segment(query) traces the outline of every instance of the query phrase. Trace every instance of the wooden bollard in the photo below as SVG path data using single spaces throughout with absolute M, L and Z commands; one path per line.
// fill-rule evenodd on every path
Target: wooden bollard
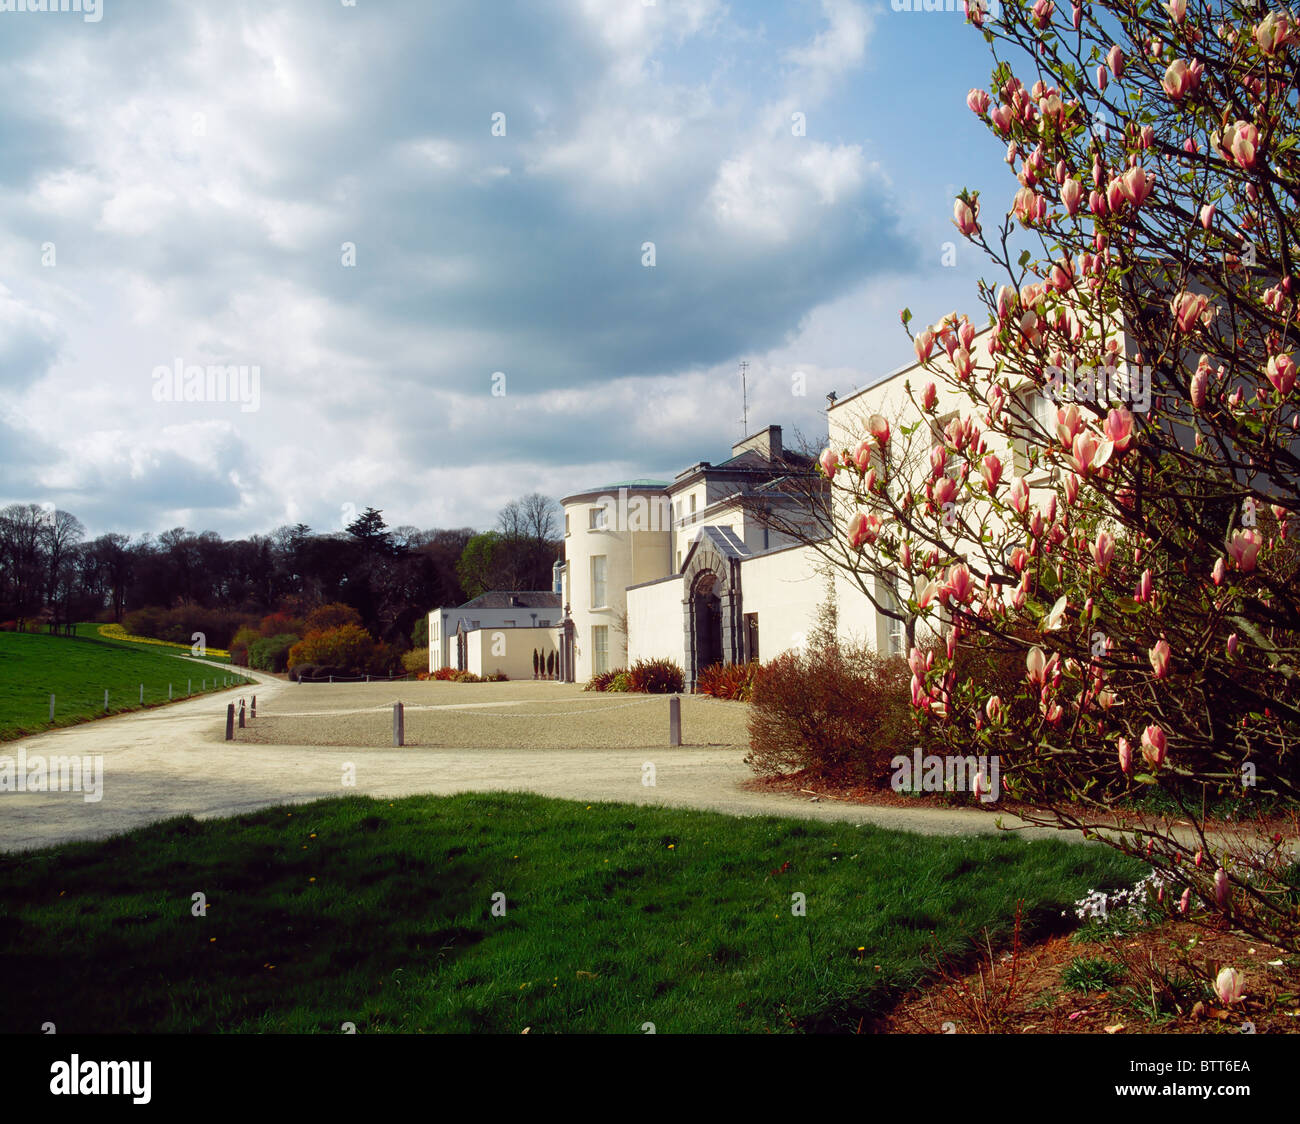
M 393 745 L 396 747 L 404 747 L 404 709 L 403 705 L 400 701 L 394 704 L 393 719 Z
M 669 720 L 669 735 L 671 747 L 681 747 L 681 696 L 675 695 L 670 699 Z
M 234 704 L 230 702 L 227 709 L 226 724 L 225 741 L 233 740 L 234 736 Z
M 144 699 L 144 687 L 142 683 L 140 686 L 140 704 L 143 705 Z
M 104 712 L 107 713 L 109 709 L 109 690 L 105 688 L 104 697 Z
M 50 716 L 49 720 L 52 724 L 54 720 L 55 708 L 55 695 L 51 693 L 49 711 Z
M 239 702 L 238 721 L 238 727 L 241 729 L 246 728 L 245 717 L 245 707 L 244 700 L 241 698 Z
M 256 719 L 256 697 L 254 693 L 251 698 L 250 717 Z

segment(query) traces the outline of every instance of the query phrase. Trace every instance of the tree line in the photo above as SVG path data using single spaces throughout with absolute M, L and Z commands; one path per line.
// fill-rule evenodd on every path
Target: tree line
M 193 532 L 182 527 L 134 538 L 114 531 L 88 540 L 83 523 L 72 513 L 37 503 L 16 503 L 0 509 L 0 625 L 15 627 L 18 622 L 121 621 L 141 609 L 190 607 L 255 617 L 280 611 L 303 617 L 324 604 L 339 603 L 355 608 L 367 630 L 385 642 L 407 642 L 432 607 L 459 604 L 489 589 L 551 589 L 553 564 L 562 554 L 556 501 L 535 492 L 505 505 L 493 529 L 388 527 L 379 509 L 367 508 L 341 532 L 319 532 L 302 522 L 240 539 L 226 539 L 212 531 Z

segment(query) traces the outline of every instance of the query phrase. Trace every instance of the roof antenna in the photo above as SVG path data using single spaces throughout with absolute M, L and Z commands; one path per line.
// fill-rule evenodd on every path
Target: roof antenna
M 743 411 L 742 420 L 742 439 L 748 436 L 747 382 L 747 369 L 749 365 L 747 361 L 741 361 L 739 366 L 742 382 L 742 407 Z

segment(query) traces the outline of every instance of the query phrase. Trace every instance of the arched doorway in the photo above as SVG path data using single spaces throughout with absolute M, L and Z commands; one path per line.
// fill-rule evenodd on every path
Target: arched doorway
M 692 648 L 694 669 L 697 677 L 700 670 L 723 660 L 722 618 L 721 600 L 717 589 L 718 583 L 716 575 L 711 572 L 704 572 L 699 575 L 692 590 L 694 631 Z

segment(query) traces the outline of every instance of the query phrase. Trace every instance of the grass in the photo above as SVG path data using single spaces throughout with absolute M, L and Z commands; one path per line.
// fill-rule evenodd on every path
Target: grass
M 129 635 L 122 626 L 95 622 L 79 622 L 73 626 L 77 637 L 138 651 L 143 647 L 165 652 L 170 650 L 173 654 L 188 655 L 192 653 L 190 644 Z M 207 648 L 202 658 L 209 662 L 230 663 L 229 651 L 223 649 Z
M 86 721 L 104 716 L 104 690 L 109 690 L 109 714 L 141 709 L 140 686 L 144 686 L 144 708 L 167 703 L 169 683 L 175 698 L 185 698 L 188 680 L 193 679 L 196 695 L 205 676 L 212 692 L 219 674 L 215 669 L 168 654 L 168 649 L 34 634 L 0 632 L 0 742 Z M 49 696 L 56 695 L 55 722 L 49 722 Z
M 269 809 L 225 820 L 176 819 L 97 843 L 0 856 L 0 956 L 7 968 L 0 1032 L 30 1032 L 51 1020 L 60 1032 L 337 1032 L 348 1021 L 360 1032 L 640 1033 L 651 1022 L 658 1033 L 850 1031 L 883 1010 L 920 977 L 934 952 L 968 956 L 974 933 L 1008 934 L 1016 900 L 1024 899 L 1026 928 L 1054 928 L 1063 910 L 1089 887 L 1131 885 L 1142 871 L 1130 860 L 1102 847 L 1001 837 L 925 837 L 871 828 L 496 793 L 381 801 L 357 796 Z M 207 916 L 191 914 L 197 893 L 206 895 Z M 796 893 L 804 895 L 806 915 L 795 915 Z
M 1070 990 L 1084 992 L 1106 991 L 1124 979 L 1124 968 L 1113 961 L 1097 957 L 1074 957 L 1062 973 L 1062 983 Z

